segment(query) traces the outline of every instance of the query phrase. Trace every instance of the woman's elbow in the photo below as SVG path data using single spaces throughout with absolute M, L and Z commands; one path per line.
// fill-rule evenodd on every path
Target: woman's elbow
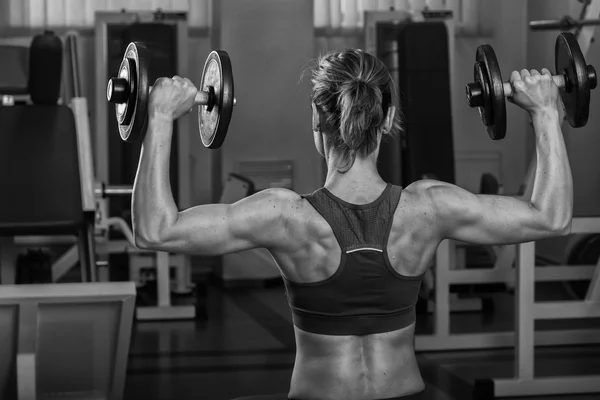
M 561 237 L 570 235 L 572 230 L 572 218 L 569 217 L 568 219 L 566 218 L 550 225 L 549 230 L 551 235 L 557 237 Z
M 558 227 L 557 234 L 560 236 L 567 236 L 571 234 L 572 228 L 572 219 L 569 219 L 569 220 Z
M 162 246 L 163 241 L 155 235 L 150 235 L 146 233 L 134 230 L 134 241 L 136 247 L 142 250 L 150 250 L 159 251 Z

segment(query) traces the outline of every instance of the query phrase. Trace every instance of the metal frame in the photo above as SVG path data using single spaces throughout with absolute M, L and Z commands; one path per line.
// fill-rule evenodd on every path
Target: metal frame
M 434 334 L 416 335 L 415 340 L 415 350 L 420 351 L 434 351 L 499 348 L 512 347 L 518 344 L 517 337 L 514 332 L 483 332 L 463 334 L 451 334 L 450 329 L 450 321 L 451 305 L 448 300 L 450 296 L 450 286 L 454 284 L 510 283 L 514 282 L 518 283 L 515 273 L 519 271 L 518 263 L 515 268 L 504 263 L 493 268 L 472 270 L 455 269 L 457 256 L 457 243 L 450 240 L 444 240 L 438 248 L 436 255 L 435 292 L 434 306 Z M 600 329 L 574 329 L 572 330 L 555 330 L 532 332 L 537 345 L 544 346 L 582 344 L 600 344 Z M 534 282 L 562 281 L 576 279 L 592 279 L 596 269 L 595 265 L 568 266 L 564 265 L 555 266 L 531 267 Z M 574 218 L 572 234 L 583 233 L 600 232 L 600 218 Z
M 365 52 L 376 55 L 377 49 L 377 41 L 376 26 L 378 22 L 395 22 L 399 23 L 413 20 L 413 14 L 408 11 L 375 11 L 369 10 L 364 12 L 364 24 L 365 46 Z
M 95 90 L 96 96 L 95 117 L 96 115 L 95 148 L 96 173 L 98 179 L 103 182 L 109 182 L 109 158 L 106 115 L 108 104 L 105 97 L 108 73 L 105 61 L 108 55 L 107 46 L 107 24 L 128 24 L 134 22 L 158 22 L 155 17 L 156 13 L 152 11 L 127 12 L 96 12 L 95 23 L 95 41 L 96 79 Z M 190 118 L 181 118 L 176 121 L 179 133 L 178 138 L 178 205 L 180 209 L 190 208 L 191 204 L 191 169 L 189 153 L 190 149 Z M 175 24 L 177 28 L 177 66 L 178 74 L 182 76 L 189 76 L 188 41 L 188 21 L 179 19 L 172 21 L 167 20 L 159 21 L 168 24 Z M 172 13 L 165 12 L 162 14 L 167 15 Z
M 108 255 L 116 253 L 128 253 L 130 278 L 137 282 L 140 268 L 155 268 L 156 272 L 157 292 L 157 306 L 146 306 L 137 308 L 137 320 L 191 319 L 195 319 L 196 315 L 194 306 L 184 305 L 174 306 L 171 302 L 171 293 L 188 294 L 192 292 L 193 286 L 190 280 L 191 272 L 189 256 L 181 254 L 172 254 L 140 249 L 135 246 L 133 233 L 126 221 L 121 218 L 106 217 L 109 208 L 104 198 L 99 204 L 100 210 L 96 224 L 98 231 L 107 232 L 110 227 L 116 228 L 125 236 L 126 240 L 108 240 L 107 234 L 100 234 L 97 245 L 99 258 L 108 259 Z M 108 272 L 101 264 L 99 274 L 102 281 L 108 281 Z M 175 282 L 171 284 L 170 273 L 170 267 L 175 267 Z
M 176 25 L 177 33 L 177 73 L 182 76 L 189 76 L 188 33 L 188 25 L 187 18 L 163 19 L 157 20 L 155 11 L 129 11 L 125 12 L 96 12 L 95 19 L 95 60 L 107 60 L 107 30 L 109 24 L 128 24 L 134 22 L 159 22 Z M 137 319 L 166 319 L 195 318 L 195 310 L 194 306 L 171 306 L 170 293 L 186 291 L 191 285 L 187 279 L 187 274 L 191 274 L 190 257 L 186 255 L 175 256 L 178 280 L 175 288 L 171 289 L 169 277 L 169 267 L 172 261 L 168 254 L 157 252 L 155 264 L 157 271 L 158 293 L 158 306 L 138 308 Z M 103 182 L 108 182 L 109 174 L 109 159 L 106 115 L 108 104 L 104 97 L 108 74 L 106 62 L 98 62 L 96 70 L 96 140 L 95 144 L 96 174 L 97 179 Z M 191 193 L 190 134 L 191 134 L 190 118 L 181 118 L 175 122 L 179 131 L 177 148 L 178 156 L 178 208 L 183 209 L 189 208 L 192 204 Z M 139 257 L 143 253 L 147 253 L 136 248 L 131 242 L 125 251 L 130 255 L 131 270 L 146 264 L 149 257 Z M 98 244 L 104 248 L 101 264 L 107 264 L 107 256 L 116 248 L 124 249 L 118 243 Z M 99 203 L 102 215 L 106 215 L 109 199 L 102 199 Z M 163 12 L 163 15 L 182 13 Z M 115 222 L 115 218 L 109 218 L 105 220 Z
M 171 293 L 190 294 L 194 286 L 189 280 L 189 258 L 182 255 L 171 255 L 167 253 L 138 249 L 131 240 L 133 235 L 125 221 L 118 218 L 109 218 L 108 225 L 119 228 L 129 240 L 111 241 L 98 238 L 96 249 L 98 256 L 106 258 L 110 254 L 127 254 L 129 258 L 129 265 L 130 271 L 135 277 L 135 271 L 141 268 L 155 268 L 157 285 L 157 306 L 140 306 L 136 308 L 136 316 L 137 320 L 195 319 L 196 315 L 195 306 L 191 305 L 182 305 L 174 306 L 171 302 Z M 52 264 L 52 275 L 54 283 L 59 279 L 79 261 L 77 246 L 73 245 L 57 260 Z M 69 236 L 45 237 L 41 236 L 15 237 L 15 245 L 21 247 L 35 246 L 53 244 L 69 244 L 74 243 L 75 239 Z M 102 282 L 108 282 L 108 274 L 102 269 L 108 265 L 100 265 L 98 273 Z M 176 278 L 174 283 L 170 281 L 170 267 L 176 268 Z
M 37 398 L 36 381 L 36 344 L 38 340 L 38 315 L 40 304 L 74 304 L 108 302 L 122 302 L 114 360 L 111 389 L 106 400 L 118 400 L 123 398 L 132 327 L 133 315 L 136 293 L 134 285 L 130 283 L 120 283 L 99 283 L 3 286 L 0 292 L 0 305 L 18 305 L 18 347 L 16 355 L 17 387 L 19 400 L 28 400 Z
M 165 252 L 157 252 L 138 249 L 131 243 L 127 241 L 106 241 L 98 244 L 99 251 L 106 255 L 114 253 L 127 253 L 129 257 L 129 265 L 130 271 L 136 271 L 143 267 L 154 267 L 156 271 L 157 293 L 157 306 L 140 306 L 136 308 L 136 320 L 161 320 L 192 319 L 196 317 L 195 305 L 171 305 L 171 293 L 186 290 L 190 293 L 191 285 L 186 280 L 189 269 L 187 263 L 188 257 L 181 255 L 171 255 Z M 176 269 L 176 284 L 172 285 L 170 279 L 170 269 L 173 265 Z
M 588 25 L 580 28 L 577 33 L 577 39 L 583 54 L 586 55 L 588 52 L 594 39 L 595 25 Z M 583 14 L 583 20 L 588 20 L 597 19 L 600 14 L 600 1 L 596 0 L 592 0 L 590 3 L 584 6 L 585 8 Z
M 73 113 L 74 117 L 78 148 L 78 156 L 80 176 L 83 214 L 87 224 L 85 232 L 81 232 L 78 238 L 79 242 L 79 259 L 86 261 L 80 262 L 83 281 L 97 282 L 96 255 L 93 222 L 95 211 L 95 201 L 94 186 L 95 182 L 91 139 L 88 115 L 87 99 L 83 97 L 73 97 L 69 105 Z M 77 39 L 73 36 L 71 40 L 75 41 Z
M 535 242 L 518 245 L 515 310 L 516 338 L 515 376 L 511 379 L 501 379 L 481 380 L 475 382 L 475 392 L 486 391 L 495 397 L 533 396 L 548 395 L 594 393 L 600 392 L 600 375 L 591 376 L 561 376 L 540 378 L 534 376 L 534 354 L 535 346 L 539 344 L 534 333 L 535 320 L 554 319 L 591 318 L 600 318 L 600 260 L 598 260 L 586 297 L 583 301 L 569 301 L 535 302 L 534 298 L 535 288 L 535 251 Z M 582 218 L 573 220 L 572 233 L 600 233 L 600 218 Z

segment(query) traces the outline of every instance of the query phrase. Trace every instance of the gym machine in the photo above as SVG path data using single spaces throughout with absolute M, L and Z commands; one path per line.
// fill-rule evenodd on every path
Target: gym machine
M 150 271 L 150 279 L 154 278 L 157 285 L 157 305 L 152 307 L 138 307 L 136 315 L 139 320 L 172 319 L 188 319 L 196 317 L 196 308 L 194 304 L 174 305 L 171 300 L 171 294 L 189 294 L 195 289 L 191 279 L 191 256 L 148 251 L 138 249 L 133 242 L 133 235 L 128 225 L 123 219 L 116 217 L 109 217 L 110 202 L 120 196 L 129 196 L 132 189 L 130 185 L 105 185 L 101 183 L 96 186 L 96 192 L 103 195 L 96 199 L 98 206 L 97 225 L 101 238 L 98 247 L 105 252 L 99 256 L 100 262 L 100 279 L 107 280 L 106 269 L 109 254 L 124 253 L 128 256 L 130 277 L 141 287 L 146 279 L 145 271 Z M 185 14 L 164 12 L 126 12 L 97 12 L 95 22 L 95 55 L 98 60 L 105 60 L 97 62 L 95 91 L 98 97 L 95 110 L 96 120 L 96 131 L 94 145 L 94 154 L 96 162 L 96 177 L 99 182 L 109 182 L 109 128 L 108 124 L 114 122 L 114 112 L 110 104 L 106 100 L 108 77 L 116 72 L 108 69 L 109 59 L 109 44 L 111 32 L 119 32 L 130 25 L 159 24 L 174 28 L 176 58 L 175 63 L 179 75 L 188 76 L 188 27 Z M 189 124 L 184 118 L 176 122 L 177 128 L 182 133 L 177 135 L 177 190 L 175 194 L 180 208 L 188 208 L 191 204 L 191 168 L 193 155 L 190 151 Z M 138 139 L 143 126 L 136 127 L 133 120 L 128 130 L 120 131 L 122 138 L 131 141 Z M 123 88 L 123 80 L 112 80 L 112 92 L 114 102 L 120 101 L 118 91 Z M 111 227 L 123 233 L 125 240 L 109 239 L 108 234 Z M 174 279 L 169 278 L 174 268 Z M 132 117 L 125 112 L 123 118 Z M 139 112 L 139 117 L 143 117 L 143 113 Z M 118 70 L 123 73 L 123 67 Z
M 132 185 L 108 185 L 96 179 L 92 153 L 93 149 L 88 117 L 87 100 L 81 96 L 77 49 L 77 34 L 68 34 L 66 38 L 67 62 L 68 75 L 66 73 L 64 96 L 60 101 L 69 104 L 74 115 L 76 129 L 79 166 L 82 190 L 82 203 L 85 211 L 95 216 L 94 226 L 89 236 L 95 248 L 91 271 L 92 281 L 109 282 L 108 260 L 109 254 L 127 254 L 129 262 L 129 277 L 140 289 L 145 283 L 143 271 L 156 271 L 152 274 L 157 284 L 157 306 L 137 307 L 136 316 L 138 320 L 171 319 L 187 319 L 196 317 L 196 306 L 192 304 L 174 306 L 171 302 L 171 294 L 187 295 L 192 293 L 194 288 L 190 278 L 189 257 L 149 251 L 138 249 L 135 245 L 133 235 L 127 222 L 122 218 L 109 216 L 108 200 L 117 196 L 132 196 Z M 15 258 L 24 248 L 51 246 L 70 246 L 51 266 L 52 282 L 57 282 L 80 261 L 80 256 L 75 238 L 70 236 L 18 236 L 2 242 L 2 266 L 3 284 L 9 284 L 15 281 Z M 111 229 L 121 232 L 125 240 L 109 240 L 109 233 Z M 174 279 L 171 279 L 170 269 L 174 269 Z

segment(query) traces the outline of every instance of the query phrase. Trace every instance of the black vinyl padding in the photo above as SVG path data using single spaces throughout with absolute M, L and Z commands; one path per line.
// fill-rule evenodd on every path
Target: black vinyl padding
M 70 108 L 61 105 L 43 106 L 27 106 L 0 107 L 0 235 L 7 236 L 19 235 L 74 234 L 81 230 L 84 224 L 76 128 L 74 116 Z

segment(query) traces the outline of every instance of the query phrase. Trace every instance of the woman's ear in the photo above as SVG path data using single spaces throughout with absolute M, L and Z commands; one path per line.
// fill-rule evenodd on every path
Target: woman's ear
M 383 130 L 383 133 L 386 134 L 390 132 L 393 128 L 394 120 L 396 111 L 396 107 L 394 106 L 390 106 L 387 113 L 385 122 Z
M 311 101 L 312 109 L 312 128 L 313 132 L 319 132 L 321 128 L 320 125 L 320 114 L 315 103 Z

